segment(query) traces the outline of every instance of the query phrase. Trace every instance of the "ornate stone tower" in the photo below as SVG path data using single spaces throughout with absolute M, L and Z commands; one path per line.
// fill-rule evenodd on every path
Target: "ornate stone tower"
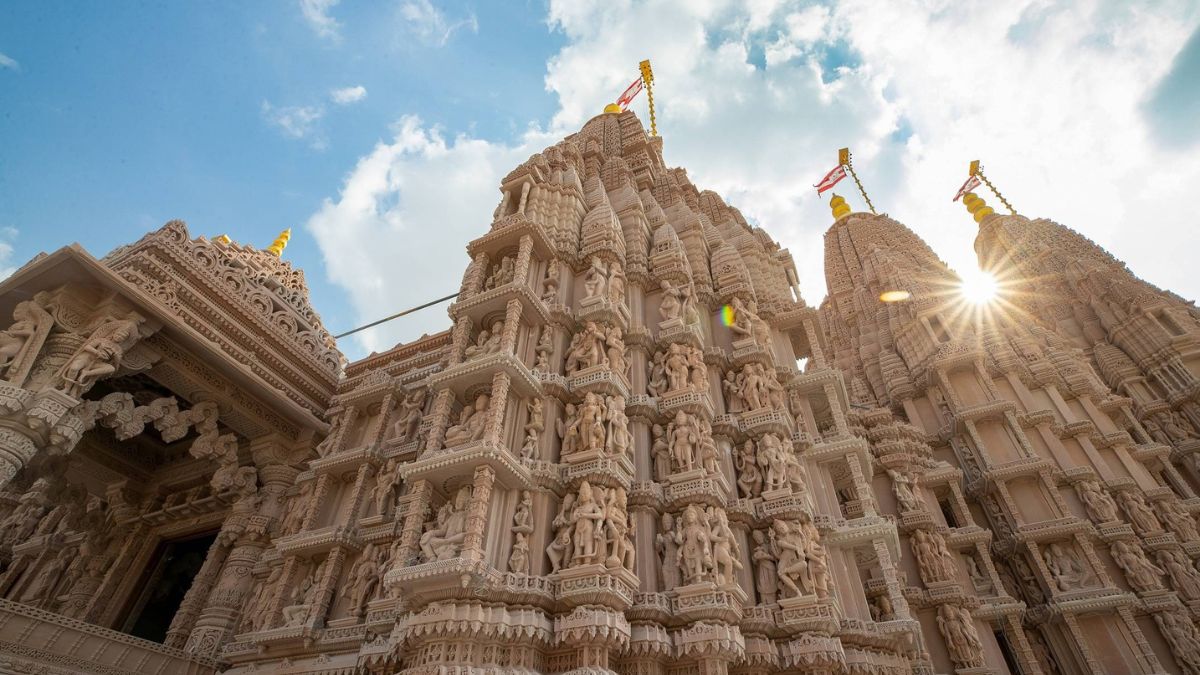
M 34 260 L 0 285 L 0 308 L 15 320 L 0 336 L 0 630 L 0 668 L 19 672 L 484 675 L 498 674 L 747 675 L 762 673 L 1200 673 L 1195 472 L 1194 307 L 1135 279 L 1114 260 L 1053 223 L 990 215 L 974 195 L 968 201 L 982 225 L 978 248 L 991 267 L 1042 283 L 988 311 L 962 302 L 956 277 L 913 232 L 886 216 L 853 213 L 839 196 L 825 244 L 828 297 L 817 311 L 799 298 L 792 256 L 725 202 L 664 163 L 661 144 L 631 113 L 612 112 L 532 157 L 504 178 L 491 222 L 473 242 L 449 329 L 346 365 L 309 304 L 302 274 L 280 258 L 288 233 L 264 250 L 190 235 L 178 221 L 98 261 L 74 246 Z

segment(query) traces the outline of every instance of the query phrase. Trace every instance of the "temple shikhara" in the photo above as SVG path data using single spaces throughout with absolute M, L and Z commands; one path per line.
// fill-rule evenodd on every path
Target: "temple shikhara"
M 664 162 L 661 139 L 618 107 L 517 167 L 502 180 L 494 214 L 482 213 L 448 329 L 348 364 L 309 301 L 304 275 L 285 260 L 286 232 L 268 249 L 194 235 L 178 220 L 98 259 L 76 245 L 38 256 L 0 286 L 0 418 L 0 671 L 20 673 L 485 675 L 551 673 L 646 675 L 1200 673 L 1200 541 L 1194 516 L 1200 508 L 1200 309 L 1143 281 L 1100 246 L 1055 221 L 994 212 L 978 194 L 966 194 L 961 226 L 976 227 L 979 264 L 1005 282 L 1002 297 L 989 305 L 964 301 L 956 274 L 907 226 L 835 198 L 824 245 L 828 297 L 816 308 L 800 298 L 792 255 L 732 206 Z

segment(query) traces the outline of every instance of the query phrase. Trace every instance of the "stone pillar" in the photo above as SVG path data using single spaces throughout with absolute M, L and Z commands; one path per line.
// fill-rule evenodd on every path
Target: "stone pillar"
M 487 515 L 487 511 L 495 479 L 495 471 L 489 466 L 477 466 L 474 472 L 471 499 L 466 520 L 466 530 L 463 542 L 461 557 L 473 560 L 482 560 L 484 555 Z

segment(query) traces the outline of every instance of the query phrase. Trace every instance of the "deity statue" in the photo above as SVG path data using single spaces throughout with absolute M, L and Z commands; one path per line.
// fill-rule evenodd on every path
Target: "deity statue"
M 133 318 L 111 319 L 97 327 L 76 353 L 66 364 L 60 372 L 61 383 L 58 388 L 69 396 L 78 398 L 97 381 L 116 372 L 125 353 L 138 337 L 138 320 Z
M 1164 635 L 1177 659 L 1192 673 L 1200 672 L 1200 636 L 1194 623 L 1183 609 L 1172 609 L 1154 613 L 1153 617 Z
M 557 299 L 561 273 L 561 264 L 557 258 L 550 260 L 547 269 L 546 276 L 542 284 L 542 292 L 541 297 L 544 302 L 551 303 Z
M 949 552 L 941 535 L 920 529 L 913 531 L 910 542 L 920 570 L 923 581 L 930 583 L 950 580 L 953 576 L 953 556 Z
M 758 449 L 758 459 L 760 467 L 764 470 L 765 480 L 764 491 L 780 490 L 789 486 L 788 471 L 788 464 L 784 449 L 780 440 L 776 435 L 768 433 L 759 440 Z
M 613 490 L 606 504 L 604 524 L 605 544 L 608 554 L 605 558 L 605 565 L 610 568 L 624 567 L 632 571 L 634 567 L 634 558 L 635 550 L 631 539 L 632 529 L 627 510 L 627 496 L 624 487 L 618 487 Z
M 626 356 L 626 347 L 623 341 L 621 330 L 618 326 L 613 325 L 604 330 L 605 338 L 606 354 L 609 367 L 613 372 L 622 375 L 627 375 L 629 365 Z
M 534 368 L 538 370 L 548 372 L 550 369 L 550 358 L 553 352 L 553 328 L 547 325 L 542 328 L 538 341 L 535 347 L 535 355 L 536 353 Z
M 449 427 L 445 433 L 445 447 L 452 447 L 482 439 L 486 428 L 490 402 L 490 393 L 479 393 L 476 398 L 474 403 L 465 407 L 460 415 L 458 424 Z
M 733 321 L 729 326 L 730 330 L 736 336 L 734 340 L 747 339 L 752 339 L 754 336 L 754 331 L 747 307 L 740 297 L 734 296 L 731 302 Z
M 679 562 L 679 553 L 676 542 L 675 525 L 673 517 L 670 513 L 663 513 L 661 519 L 660 529 L 656 536 L 655 542 L 660 561 L 660 588 L 665 590 L 677 587 L 681 584 Z
M 718 585 L 734 584 L 736 570 L 742 569 L 743 565 L 739 562 L 740 553 L 735 536 L 729 524 L 727 516 L 724 510 L 713 507 L 709 507 L 713 514 L 710 536 L 712 547 L 713 567 Z
M 777 577 L 782 587 L 784 598 L 798 597 L 805 594 L 812 584 L 808 563 L 807 547 L 801 529 L 780 518 L 772 523 L 774 552 L 777 563 Z
M 544 410 L 542 399 L 534 396 L 527 405 L 528 417 L 524 430 L 525 435 L 521 450 L 521 456 L 525 459 L 533 459 L 536 455 L 541 435 L 545 429 Z
M 734 453 L 734 463 L 738 473 L 737 484 L 743 498 L 753 498 L 760 495 L 763 487 L 763 478 L 758 466 L 753 440 L 747 439 L 738 452 Z
M 42 307 L 32 300 L 26 300 L 17 304 L 13 312 L 14 321 L 7 330 L 0 331 L 0 376 L 17 385 L 21 385 L 22 372 L 27 370 L 53 324 L 53 318 Z
M 401 443 L 406 443 L 413 440 L 416 436 L 422 419 L 427 395 L 425 387 L 421 387 L 407 393 L 402 400 L 393 429 L 393 436 Z
M 1157 501 L 1158 513 L 1162 522 L 1166 524 L 1167 528 L 1177 537 L 1180 542 L 1188 542 L 1196 540 L 1198 536 L 1197 527 L 1194 520 L 1188 511 L 1175 499 Z
M 571 515 L 573 511 L 575 496 L 569 492 L 564 498 L 558 513 L 552 522 L 552 526 L 554 530 L 554 538 L 548 546 L 546 552 L 550 563 L 551 573 L 556 572 L 570 562 L 574 556 L 572 536 L 573 526 Z
M 610 302 L 615 305 L 623 305 L 625 302 L 625 275 L 619 261 L 614 261 L 610 266 L 607 279 L 608 293 Z
M 647 383 L 647 393 L 651 396 L 659 396 L 667 391 L 668 383 L 665 367 L 665 353 L 661 351 L 654 353 Z
M 568 348 L 565 369 L 566 375 L 572 375 L 579 371 L 602 365 L 609 365 L 608 357 L 605 348 L 606 336 L 602 328 L 592 320 L 585 324 L 584 329 L 574 335 Z
M 674 421 L 669 424 L 667 433 L 672 452 L 673 466 L 676 472 L 684 472 L 692 470 L 695 466 L 697 456 L 696 448 L 700 440 L 693 417 L 682 411 L 677 411 Z
M 670 281 L 663 280 L 660 285 L 663 292 L 659 310 L 661 318 L 664 322 L 679 319 L 683 310 L 682 291 L 674 286 Z
M 689 365 L 684 345 L 674 343 L 669 346 L 664 365 L 670 392 L 682 391 L 688 388 L 689 376 Z
M 1084 504 L 1089 516 L 1097 523 L 1105 523 L 1119 521 L 1116 504 L 1108 494 L 1101 487 L 1096 481 L 1082 481 L 1075 486 L 1078 494 Z
M 675 536 L 685 584 L 691 585 L 706 580 L 712 572 L 713 566 L 712 538 L 708 528 L 703 521 L 701 508 L 692 503 L 685 510 L 679 527 Z
M 1160 578 L 1165 572 L 1154 565 L 1147 559 L 1140 546 L 1128 541 L 1120 540 L 1112 544 L 1111 549 L 1112 557 L 1125 573 L 1130 586 L 1136 591 L 1145 592 L 1160 590 L 1162 586 Z
M 755 543 L 751 556 L 755 566 L 755 580 L 761 604 L 771 604 L 775 602 L 779 592 L 776 561 L 773 542 L 768 542 L 766 536 L 762 530 L 754 530 L 751 535 Z M 771 530 L 772 536 L 775 531 Z
M 513 256 L 504 256 L 498 263 L 486 279 L 484 285 L 484 290 L 491 290 L 495 288 L 501 287 L 513 281 L 515 274 L 515 262 Z
M 982 647 L 970 613 L 965 609 L 953 604 L 944 604 L 939 606 L 937 616 L 937 624 L 945 640 L 950 653 L 951 660 L 957 668 L 969 668 L 981 666 L 983 662 Z
M 913 478 L 909 475 L 900 471 L 888 470 L 888 474 L 892 481 L 894 492 L 902 512 L 917 510 L 921 508 L 921 499 L 917 496 L 916 492 L 919 488 Z
M 283 565 L 275 565 L 271 570 L 266 578 L 258 580 L 249 602 L 245 605 L 246 611 L 241 628 L 242 632 L 257 632 L 264 629 L 270 616 L 270 604 L 282 575 Z
M 465 349 L 464 356 L 467 361 L 474 358 L 499 352 L 501 348 L 505 326 L 504 318 L 500 318 L 494 321 L 489 328 L 480 331 L 475 344 L 469 346 Z
M 585 299 L 607 297 L 608 289 L 608 269 L 603 260 L 597 257 L 593 257 L 589 268 L 584 277 L 584 283 Z
M 1118 499 L 1138 534 L 1144 536 L 1162 531 L 1162 527 L 1154 513 L 1141 494 L 1129 491 L 1118 492 Z
M 1180 596 L 1189 601 L 1200 600 L 1200 573 L 1191 565 L 1191 561 L 1186 554 L 1178 550 L 1163 549 L 1158 551 L 1157 555 L 1158 561 L 1170 579 L 1173 586 Z
M 632 435 L 629 429 L 629 421 L 624 411 L 625 407 L 624 397 L 617 395 L 607 396 L 607 405 L 603 419 L 607 426 L 606 440 L 604 445 L 606 454 L 613 456 L 623 456 L 632 457 L 633 443 Z
M 656 481 L 664 481 L 672 472 L 672 456 L 670 447 L 667 440 L 665 430 L 661 424 L 655 424 L 652 428 L 652 443 L 651 454 L 654 464 L 654 473 Z
M 703 353 L 699 348 L 691 347 L 686 350 L 687 361 L 689 372 L 688 381 L 692 389 L 698 392 L 703 392 L 707 391 L 709 387 L 708 372 L 707 366 L 704 361 L 704 357 Z
M 309 480 L 300 484 L 298 492 L 290 498 L 284 517 L 279 529 L 281 535 L 292 534 L 299 530 L 309 509 L 311 497 L 316 481 Z
M 602 533 L 605 514 L 603 507 L 598 504 L 592 488 L 587 481 L 583 481 L 578 490 L 578 499 L 571 514 L 574 535 L 572 539 L 575 548 L 571 565 L 576 566 L 601 562 L 600 557 L 601 551 L 597 545 L 598 532 Z
M 732 370 L 727 371 L 721 383 L 726 400 L 726 412 L 735 414 L 742 411 L 745 407 L 745 403 L 741 396 L 740 392 L 742 384 L 739 381 L 739 374 Z
M 375 499 L 376 513 L 385 518 L 390 516 L 392 508 L 395 504 L 400 492 L 401 479 L 397 471 L 398 467 L 398 460 L 394 457 L 387 460 L 384 467 L 380 468 L 376 476 L 376 483 L 374 493 Z
M 463 486 L 458 490 L 452 503 L 448 502 L 438 510 L 435 522 L 431 528 L 422 534 L 419 543 L 425 562 L 445 560 L 458 556 L 466 534 L 466 519 L 472 493 L 471 486 Z
M 597 451 L 602 450 L 605 446 L 606 437 L 604 425 L 604 421 L 607 410 L 599 395 L 593 392 L 588 392 L 585 396 L 583 403 L 577 408 L 578 422 L 578 430 L 577 449 L 582 452 Z
M 518 574 L 529 574 L 530 568 L 528 534 L 521 532 L 514 533 L 514 541 L 508 562 L 509 571 Z
M 1048 570 L 1055 581 L 1060 591 L 1070 591 L 1084 587 L 1090 579 L 1091 575 L 1075 556 L 1059 542 L 1053 542 L 1043 551 L 1043 558 Z
M 375 595 L 380 579 L 380 569 L 377 551 L 373 543 L 368 543 L 359 558 L 350 569 L 346 582 L 350 589 L 349 615 L 360 618 L 365 615 L 368 601 Z

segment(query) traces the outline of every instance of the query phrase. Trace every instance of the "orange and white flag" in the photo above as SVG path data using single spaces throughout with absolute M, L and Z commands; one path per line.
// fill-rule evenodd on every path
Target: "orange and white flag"
M 639 78 L 630 85 L 616 101 L 623 111 L 627 109 L 629 105 L 636 96 L 643 89 L 643 80 Z
M 982 183 L 976 175 L 971 175 L 958 190 L 952 201 L 957 201 L 966 194 L 972 191 Z
M 846 170 L 844 165 L 840 164 L 827 173 L 826 176 L 817 184 L 813 186 L 817 188 L 818 195 L 822 194 L 823 192 L 833 188 L 837 183 L 846 177 Z

